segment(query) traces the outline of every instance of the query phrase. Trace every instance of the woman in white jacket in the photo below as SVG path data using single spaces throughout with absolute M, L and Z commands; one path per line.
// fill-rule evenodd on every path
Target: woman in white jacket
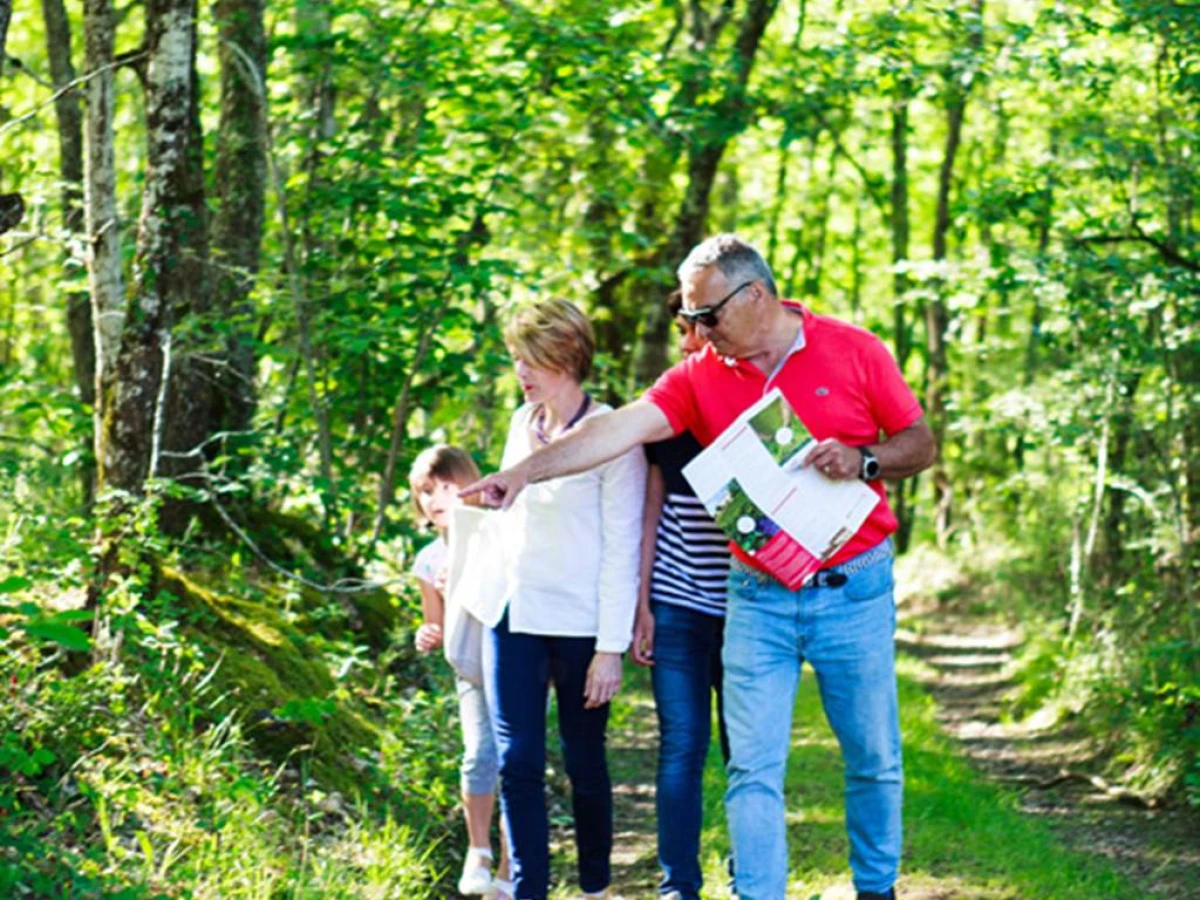
M 549 886 L 548 824 L 544 790 L 547 694 L 551 682 L 556 692 L 560 736 L 571 786 L 580 884 L 585 897 L 606 897 L 609 888 L 613 801 L 604 751 L 609 702 L 620 687 L 622 655 L 630 644 L 638 591 L 640 534 L 647 468 L 639 448 L 596 469 L 529 487 L 508 513 L 513 523 L 505 528 L 507 579 L 502 612 L 485 645 L 485 677 L 499 751 L 502 807 L 509 836 L 514 896 L 520 900 L 544 900 Z M 506 468 L 566 433 L 585 418 L 604 415 L 610 408 L 589 398 L 581 386 L 591 372 L 594 339 L 589 320 L 569 302 L 554 299 L 519 310 L 506 329 L 506 338 L 526 401 L 512 416 L 502 466 Z

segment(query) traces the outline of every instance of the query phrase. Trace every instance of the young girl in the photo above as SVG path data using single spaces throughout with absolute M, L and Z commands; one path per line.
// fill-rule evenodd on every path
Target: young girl
M 443 639 L 445 578 L 448 554 L 447 535 L 451 508 L 459 502 L 457 491 L 479 478 L 479 471 L 469 455 L 459 448 L 441 444 L 425 449 L 414 462 L 409 481 L 418 519 L 437 530 L 437 537 L 417 554 L 413 569 L 421 591 L 423 622 L 416 635 L 416 646 L 421 653 L 428 653 L 441 647 Z M 493 880 L 491 869 L 492 856 L 489 833 L 498 775 L 498 758 L 482 686 L 457 676 L 456 681 L 464 748 L 461 772 L 461 787 L 469 844 L 457 890 L 463 895 L 491 894 L 504 888 L 503 882 Z M 509 872 L 503 853 L 499 873 Z

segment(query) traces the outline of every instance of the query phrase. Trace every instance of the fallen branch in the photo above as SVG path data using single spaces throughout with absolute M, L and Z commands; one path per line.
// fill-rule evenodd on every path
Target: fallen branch
M 1074 781 L 1085 782 L 1115 801 L 1148 809 L 1156 809 L 1161 804 L 1157 798 L 1145 796 L 1122 786 L 1114 785 L 1097 775 L 1069 770 L 1064 768 L 1055 776 L 1048 780 L 1032 784 L 1031 787 L 1040 790 L 1048 790 L 1063 784 Z

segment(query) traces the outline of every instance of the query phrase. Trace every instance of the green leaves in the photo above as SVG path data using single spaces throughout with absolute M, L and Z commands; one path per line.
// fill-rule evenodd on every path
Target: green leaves
M 94 615 L 92 611 L 82 609 L 53 612 L 47 611 L 34 602 L 27 601 L 17 604 L 0 604 L 0 635 L 0 639 L 9 637 L 12 627 L 18 628 L 30 639 L 38 643 L 53 644 L 73 652 L 84 652 L 90 649 L 91 641 L 87 634 L 73 623 L 91 621 Z M 32 588 L 33 582 L 26 577 L 12 575 L 0 580 L 0 595 L 12 594 Z
M 33 583 L 25 577 L 13 575 L 0 580 L 0 594 L 8 594 L 27 589 Z
M 79 628 L 59 622 L 47 620 L 26 622 L 21 626 L 29 636 L 41 642 L 57 644 L 67 650 L 77 652 L 85 652 L 89 650 L 91 645 L 90 638 Z

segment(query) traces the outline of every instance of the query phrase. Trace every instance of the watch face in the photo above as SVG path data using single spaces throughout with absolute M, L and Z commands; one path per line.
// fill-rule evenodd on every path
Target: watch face
M 868 451 L 864 450 L 863 457 L 862 476 L 864 480 L 873 480 L 879 477 L 880 471 L 880 464 L 876 457 Z

